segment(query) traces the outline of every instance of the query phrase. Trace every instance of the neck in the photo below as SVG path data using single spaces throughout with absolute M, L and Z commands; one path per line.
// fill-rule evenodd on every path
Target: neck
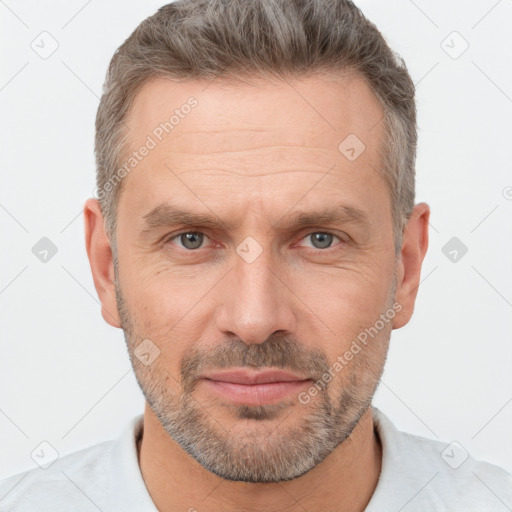
M 374 429 L 371 408 L 366 411 L 348 439 L 340 445 L 323 461 L 309 472 L 291 481 L 274 483 L 258 484 L 225 480 L 209 472 L 183 450 L 163 429 L 151 410 L 146 403 L 144 418 L 144 429 L 139 458 L 142 475 L 151 498 L 160 512 L 176 512 L 185 510 L 207 512 L 266 511 L 291 511 L 301 509 L 316 512 L 328 510 L 342 510 L 346 512 L 363 512 L 376 487 L 381 468 L 382 450 L 379 439 Z

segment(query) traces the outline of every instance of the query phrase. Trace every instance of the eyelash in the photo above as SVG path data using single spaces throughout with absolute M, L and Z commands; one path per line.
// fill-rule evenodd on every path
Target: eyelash
M 176 239 L 179 239 L 180 236 L 187 233 L 198 233 L 204 235 L 206 238 L 210 238 L 206 234 L 200 231 L 194 231 L 189 229 L 182 231 L 167 238 L 161 244 L 166 245 Z M 328 231 L 314 230 L 304 235 L 300 240 L 303 240 L 313 234 L 318 233 L 331 235 L 336 238 L 342 243 L 347 243 L 342 238 L 334 233 Z M 331 249 L 333 249 L 337 246 L 331 246 L 324 249 L 318 249 L 313 247 L 309 247 L 310 250 L 317 252 L 327 252 Z M 191 253 L 195 252 L 199 252 L 203 247 L 198 248 L 193 250 L 187 249 L 183 247 L 179 247 L 180 250 Z

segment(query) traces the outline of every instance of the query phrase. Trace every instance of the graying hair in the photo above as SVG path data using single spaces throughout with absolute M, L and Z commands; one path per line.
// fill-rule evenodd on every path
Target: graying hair
M 162 7 L 152 16 L 145 19 L 116 51 L 110 62 L 96 119 L 95 149 L 97 168 L 97 188 L 105 229 L 117 261 L 116 224 L 116 209 L 123 183 L 118 171 L 127 149 L 127 128 L 124 121 L 136 94 L 151 78 L 162 77 L 183 80 L 223 78 L 240 79 L 252 76 L 271 76 L 279 79 L 307 77 L 314 73 L 334 73 L 354 71 L 364 78 L 383 107 L 384 138 L 381 149 L 381 168 L 376 170 L 385 178 L 391 197 L 395 252 L 396 256 L 401 248 L 403 229 L 413 210 L 415 193 L 416 123 L 415 88 L 403 59 L 391 50 L 375 25 L 349 0 L 179 0 Z

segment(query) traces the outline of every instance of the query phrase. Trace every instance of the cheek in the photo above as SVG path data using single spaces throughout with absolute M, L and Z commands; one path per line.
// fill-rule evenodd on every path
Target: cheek
M 320 327 L 327 337 L 323 340 L 317 340 L 331 364 L 347 351 L 350 351 L 354 341 L 363 338 L 367 332 L 375 333 L 375 326 L 381 317 L 389 308 L 389 292 L 388 279 L 383 277 L 384 271 L 367 269 L 367 272 L 359 271 L 341 273 L 328 279 L 317 279 L 305 281 L 301 297 L 311 308 L 315 315 L 309 314 L 304 322 L 312 322 Z M 358 357 L 361 361 L 369 359 L 381 359 L 380 348 L 384 349 L 384 345 L 380 343 L 373 348 L 365 347 L 363 357 Z M 377 326 L 378 334 L 376 338 L 382 340 L 386 333 L 380 322 Z M 309 329 L 305 326 L 301 327 L 311 333 L 310 324 Z M 321 325 L 326 325 L 329 329 L 323 329 Z M 315 333 L 318 339 L 318 329 Z M 369 341 L 370 336 L 366 335 Z
M 182 276 L 173 269 L 172 274 L 168 269 L 157 268 L 150 270 L 142 269 L 135 281 L 128 284 L 123 283 L 123 293 L 134 322 L 137 338 L 149 338 L 157 345 L 161 352 L 162 359 L 168 368 L 177 368 L 182 358 L 192 346 L 202 339 L 208 317 L 205 308 L 209 307 L 206 295 L 211 286 L 208 281 Z
M 123 291 L 130 294 L 132 310 L 141 314 L 144 318 L 171 324 L 174 319 L 181 317 L 190 306 L 190 302 L 197 299 L 201 294 L 201 283 L 191 275 L 185 276 L 178 270 L 165 263 L 152 263 L 152 255 L 143 255 L 124 260 L 124 273 L 122 281 Z
M 308 297 L 308 303 L 326 319 L 333 323 L 333 330 L 343 333 L 351 326 L 358 325 L 365 326 L 369 323 L 373 323 L 386 308 L 390 291 L 389 286 L 390 279 L 382 269 L 372 269 L 367 267 L 363 269 L 353 269 L 320 279 L 319 275 L 307 280 L 307 286 L 304 286 L 304 297 Z

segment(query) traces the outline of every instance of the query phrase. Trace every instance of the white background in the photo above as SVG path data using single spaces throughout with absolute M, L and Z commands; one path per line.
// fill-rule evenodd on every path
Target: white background
M 62 455 L 116 436 L 131 417 L 143 411 L 143 398 L 131 370 L 122 332 L 107 325 L 102 319 L 85 252 L 82 207 L 96 185 L 93 153 L 94 119 L 108 62 L 116 49 L 144 17 L 151 15 L 161 4 L 155 1 L 4 1 L 0 2 L 2 57 L 0 81 L 1 143 L 0 223 L 2 235 L 0 287 L 0 478 L 36 466 L 29 455 L 41 441 L 48 441 Z M 430 247 L 425 260 L 415 313 L 409 325 L 393 333 L 388 363 L 375 402 L 401 429 L 449 443 L 455 439 L 476 457 L 512 469 L 512 220 L 512 0 L 453 1 L 437 0 L 367 0 L 356 2 L 406 62 L 417 87 L 419 146 L 417 166 L 417 202 L 426 201 L 431 207 Z M 30 46 L 46 30 L 59 44 L 57 51 L 43 60 Z M 467 254 L 454 264 L 442 253 L 443 246 L 455 235 L 469 248 Z M 48 237 L 59 250 L 46 264 L 35 257 L 31 248 L 43 237 Z M 456 60 L 445 52 L 458 53 L 464 41 L 451 33 L 456 30 L 470 45 Z

